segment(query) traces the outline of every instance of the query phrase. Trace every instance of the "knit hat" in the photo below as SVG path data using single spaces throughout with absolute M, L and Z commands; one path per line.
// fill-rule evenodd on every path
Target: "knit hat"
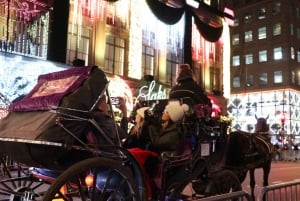
M 187 112 L 189 108 L 190 107 L 186 104 L 182 104 L 181 106 L 179 101 L 171 101 L 167 104 L 165 108 L 169 115 L 171 120 L 174 122 L 176 122 L 182 119 L 186 111 Z
M 143 118 L 145 118 L 145 114 L 144 116 L 146 110 L 150 109 L 148 108 L 150 107 L 141 107 L 143 108 L 139 108 L 137 111 L 137 114 L 141 116 Z
M 179 67 L 179 73 L 177 79 L 177 81 L 184 80 L 189 78 L 193 78 L 193 72 L 189 65 L 190 64 L 181 64 Z

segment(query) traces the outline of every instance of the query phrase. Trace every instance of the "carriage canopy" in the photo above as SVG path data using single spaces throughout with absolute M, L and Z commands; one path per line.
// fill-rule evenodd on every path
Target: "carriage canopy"
M 58 112 L 50 112 L 51 108 L 58 108 L 57 111 L 63 113 L 69 113 L 72 115 L 82 116 L 82 118 L 88 118 L 89 113 L 92 109 L 100 96 L 104 93 L 108 85 L 108 81 L 103 71 L 95 66 L 93 67 L 77 67 L 57 72 L 41 75 L 39 76 L 37 84 L 28 95 L 21 100 L 12 104 L 8 115 L 4 118 L 0 120 L 0 152 L 13 158 L 17 158 L 22 150 L 24 154 L 22 160 L 29 151 L 31 159 L 33 155 L 42 155 L 37 157 L 43 157 L 43 150 L 49 151 L 49 147 L 45 146 L 41 149 L 41 145 L 54 145 L 68 147 L 73 145 L 77 141 L 66 130 L 57 125 Z M 77 137 L 81 138 L 87 128 L 87 121 L 66 121 L 63 125 Z M 65 110 L 62 108 L 69 108 L 73 110 Z M 33 151 L 35 146 L 40 147 Z M 15 154 L 13 150 L 18 150 Z

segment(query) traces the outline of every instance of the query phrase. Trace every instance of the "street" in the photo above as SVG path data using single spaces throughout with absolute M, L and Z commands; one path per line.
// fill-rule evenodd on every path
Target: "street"
M 280 183 L 293 181 L 300 180 L 300 161 L 292 162 L 294 161 L 273 161 L 272 163 L 271 170 L 269 178 L 269 185 L 272 185 Z M 255 190 L 255 195 L 257 196 L 259 192 L 260 192 L 262 188 L 263 179 L 263 173 L 262 169 L 256 169 L 255 172 L 256 185 Z M 244 190 L 250 193 L 250 188 L 249 173 L 242 185 Z

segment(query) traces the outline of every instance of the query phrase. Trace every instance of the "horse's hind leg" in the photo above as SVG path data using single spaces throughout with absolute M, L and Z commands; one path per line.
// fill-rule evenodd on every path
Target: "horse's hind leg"
M 254 168 L 249 170 L 250 182 L 251 196 L 253 201 L 255 200 L 255 192 L 254 194 L 255 184 L 256 184 L 255 181 L 255 170 Z

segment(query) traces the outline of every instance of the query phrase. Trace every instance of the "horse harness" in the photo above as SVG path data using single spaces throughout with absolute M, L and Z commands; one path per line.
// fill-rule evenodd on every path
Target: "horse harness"
M 268 133 L 269 132 L 260 132 L 258 133 L 254 133 L 249 136 L 250 150 L 252 150 L 252 154 L 262 154 L 258 152 L 260 151 L 258 143 L 259 145 L 259 143 L 263 145 L 264 149 L 264 153 L 272 155 L 270 154 L 272 154 L 274 149 L 273 150 L 273 145 L 271 144 L 270 139 Z

